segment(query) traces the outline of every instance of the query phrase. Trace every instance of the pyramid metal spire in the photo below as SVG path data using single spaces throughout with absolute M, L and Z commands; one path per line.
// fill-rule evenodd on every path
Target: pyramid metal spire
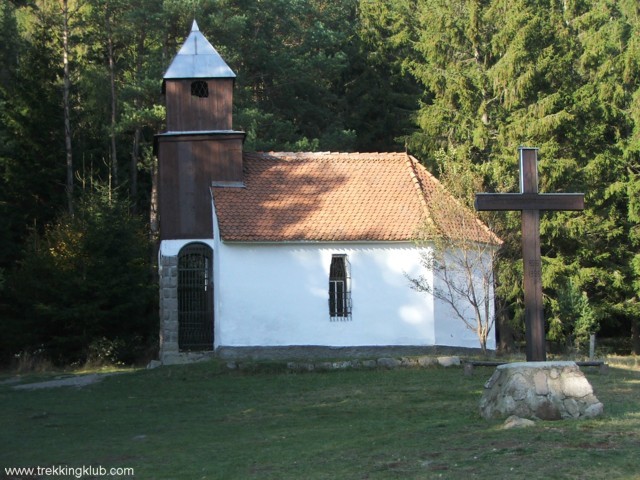
M 194 19 L 191 31 L 178 52 L 172 61 L 163 78 L 168 79 L 209 78 L 236 78 L 235 74 L 230 68 L 211 44 L 200 31 L 195 19 Z

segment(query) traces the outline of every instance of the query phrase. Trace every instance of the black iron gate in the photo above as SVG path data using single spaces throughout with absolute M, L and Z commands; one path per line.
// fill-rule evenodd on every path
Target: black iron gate
M 213 350 L 214 321 L 213 310 L 213 284 L 212 273 L 213 253 L 211 248 L 203 243 L 189 243 L 180 250 L 178 258 L 178 312 L 179 330 L 178 341 L 180 351 L 208 351 Z

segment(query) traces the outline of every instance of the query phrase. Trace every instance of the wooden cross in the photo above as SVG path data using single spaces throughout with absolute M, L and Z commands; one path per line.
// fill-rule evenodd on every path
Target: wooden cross
M 525 311 L 526 357 L 527 361 L 546 361 L 544 314 L 543 310 L 540 238 L 540 210 L 584 210 L 584 193 L 552 194 L 538 194 L 537 148 L 519 147 L 520 162 L 520 193 L 476 194 L 475 209 L 481 211 L 490 211 L 522 210 L 522 250 L 524 265 L 524 293 Z

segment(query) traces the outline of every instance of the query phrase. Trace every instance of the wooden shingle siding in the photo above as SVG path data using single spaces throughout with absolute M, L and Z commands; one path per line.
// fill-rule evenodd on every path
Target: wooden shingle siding
M 224 135 L 214 133 L 210 134 L 158 136 L 159 148 L 158 190 L 161 231 L 161 239 L 202 238 L 212 238 L 213 234 L 210 187 L 213 181 L 226 181 L 233 182 L 242 180 L 242 144 L 243 134 L 239 133 Z
M 166 94 L 167 131 L 197 131 L 220 130 L 232 130 L 232 95 L 234 79 L 208 79 L 199 81 L 206 81 L 208 86 L 208 97 L 199 97 L 191 94 L 191 84 L 194 79 L 166 80 Z

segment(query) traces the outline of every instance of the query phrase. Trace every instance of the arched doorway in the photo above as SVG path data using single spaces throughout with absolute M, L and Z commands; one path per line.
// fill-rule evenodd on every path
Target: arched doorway
M 178 277 L 177 284 L 178 306 L 178 345 L 180 351 L 208 351 L 213 350 L 214 341 L 213 288 L 213 279 L 212 275 L 213 255 L 212 249 L 207 245 L 199 242 L 186 244 L 178 253 Z

